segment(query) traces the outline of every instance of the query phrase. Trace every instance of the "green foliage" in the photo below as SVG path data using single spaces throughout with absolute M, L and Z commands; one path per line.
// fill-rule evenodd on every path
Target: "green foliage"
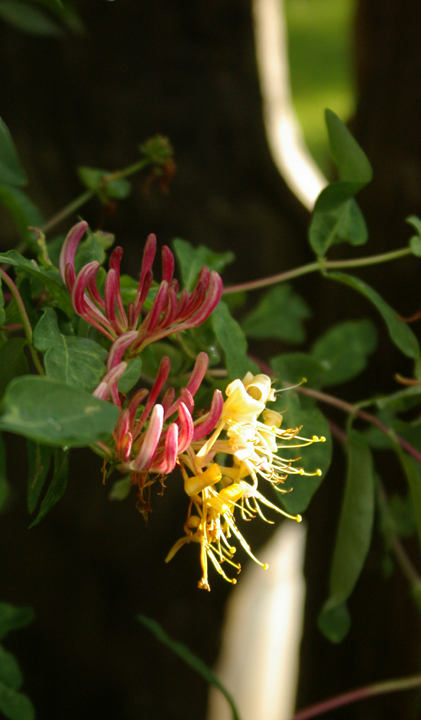
M 318 257 L 323 257 L 331 245 L 343 242 L 348 242 L 354 245 L 364 244 L 369 239 L 364 219 L 353 197 L 372 179 L 372 172 L 370 164 L 364 153 L 346 127 L 332 111 L 326 110 L 325 117 L 329 138 L 329 143 L 332 157 L 337 166 L 339 181 L 328 185 L 320 194 L 316 202 L 309 230 L 309 238 L 311 246 Z
M 19 188 L 10 186 L 4 187 L 0 187 L 0 202 L 6 207 L 13 219 L 19 232 L 21 238 L 35 252 L 39 249 L 34 238 L 34 234 L 29 228 L 29 226 L 40 227 L 43 223 L 43 219 L 39 209 L 35 206 L 27 195 Z
M 77 170 L 79 178 L 88 190 L 91 190 L 97 194 L 102 202 L 107 202 L 107 198 L 116 199 L 124 199 L 129 196 L 131 189 L 131 183 L 127 180 L 123 178 L 118 178 L 109 181 L 106 179 L 112 175 L 111 171 L 87 167 L 79 167 Z
M 35 261 L 30 261 L 14 250 L 11 250 L 0 255 L 0 263 L 4 263 L 16 267 L 18 272 L 24 275 L 28 275 L 39 279 L 44 287 L 45 286 L 51 295 L 54 304 L 71 317 L 73 311 L 69 294 L 65 288 L 58 270 L 48 270 L 39 267 Z
M 4 506 L 9 492 L 9 489 L 7 480 L 6 457 L 6 452 L 4 443 L 2 435 L 0 433 L 0 514 Z
M 29 527 L 31 528 L 38 524 L 52 508 L 62 497 L 66 489 L 68 474 L 69 452 L 67 449 L 56 448 L 54 451 L 54 472 L 53 477 L 46 493 L 41 503 L 38 515 Z
M 374 514 L 374 483 L 373 462 L 370 450 L 357 434 L 352 432 L 348 439 L 347 451 L 348 457 L 347 480 L 332 563 L 329 586 L 330 596 L 323 608 L 319 621 L 319 626 L 323 633 L 333 642 L 340 642 L 348 632 L 350 624 L 346 603 L 359 577 L 370 545 Z
M 100 230 L 93 232 L 88 227 L 87 232 L 87 236 L 85 240 L 79 244 L 75 259 L 75 271 L 77 274 L 83 266 L 93 261 L 97 261 L 101 265 L 105 262 L 106 256 L 106 251 L 113 245 L 115 238 L 111 233 L 107 233 Z
M 325 369 L 319 382 L 323 386 L 329 386 L 346 382 L 359 375 L 366 367 L 369 355 L 374 351 L 377 343 L 377 334 L 374 325 L 368 320 L 361 320 L 357 321 L 347 321 L 337 324 L 326 331 L 314 344 L 310 353 Z
M 27 607 L 18 607 L 4 602 L 0 602 L 0 639 L 5 638 L 11 631 L 22 628 L 31 623 L 34 617 L 34 614 L 31 608 Z
M 255 363 L 247 357 L 247 342 L 244 334 L 239 324 L 232 317 L 225 303 L 221 301 L 212 314 L 212 325 L 217 339 L 223 350 L 227 367 L 228 377 L 232 380 L 236 378 L 243 378 L 248 371 L 258 373 L 259 370 Z
M 153 633 L 157 639 L 185 662 L 190 667 L 203 677 L 208 684 L 212 685 L 221 691 L 225 697 L 231 709 L 233 720 L 240 720 L 233 698 L 220 681 L 207 665 L 183 644 L 170 638 L 160 625 L 154 620 L 143 615 L 139 615 L 138 620 L 141 624 Z
M 50 465 L 52 456 L 54 451 L 53 447 L 40 444 L 40 443 L 27 439 L 28 459 L 28 492 L 27 501 L 29 513 L 33 513 L 38 502 Z
M 270 338 L 280 339 L 290 343 L 302 343 L 305 339 L 306 335 L 303 321 L 310 317 L 311 312 L 306 302 L 298 295 L 294 293 L 290 285 L 285 284 L 276 286 L 267 291 L 253 310 L 243 318 L 241 325 L 244 332 L 248 337 L 261 339 Z
M 184 288 L 190 291 L 194 288 L 201 270 L 203 266 L 207 266 L 211 272 L 213 269 L 219 273 L 229 264 L 233 262 L 235 258 L 234 254 L 230 251 L 222 253 L 217 253 L 204 246 L 193 247 L 190 243 L 181 239 L 174 239 L 172 243 L 174 248 L 175 255 L 180 266 L 181 276 Z
M 73 387 L 81 388 L 91 393 L 99 384 L 106 370 L 107 351 L 91 339 L 64 335 L 59 332 L 56 313 L 52 308 L 46 308 L 34 331 L 33 342 L 35 348 L 44 353 L 44 366 L 48 377 L 58 379 Z
M 19 337 L 10 337 L 1 348 L 0 357 L 0 398 L 3 397 L 6 388 L 9 382 L 14 378 L 28 373 L 28 362 L 24 352 L 26 342 L 25 338 Z
M 115 427 L 119 413 L 117 407 L 96 398 L 85 391 L 50 378 L 38 376 L 23 376 L 13 380 L 8 387 L 4 396 L 0 418 L 0 429 L 19 434 L 40 443 L 59 446 L 82 447 L 106 438 Z
M 414 459 L 401 451 L 397 445 L 398 454 L 409 485 L 412 497 L 415 514 L 416 524 L 419 541 L 421 544 L 421 471 L 420 464 L 414 461 Z
M 421 258 L 421 219 L 413 215 L 407 218 L 406 217 L 406 222 L 413 226 L 417 232 L 417 235 L 410 238 L 410 247 L 414 255 Z
M 383 299 L 375 290 L 359 278 L 348 274 L 335 272 L 329 273 L 328 277 L 348 285 L 366 297 L 377 309 L 380 313 L 387 326 L 391 340 L 406 356 L 415 359 L 420 357 L 420 351 L 418 342 L 414 334 L 407 324 L 399 318 L 397 314 Z
M 0 185 L 9 185 L 15 187 L 24 187 L 27 183 L 27 176 L 20 162 L 18 154 L 9 131 L 2 119 L 0 117 Z
M 42 36 L 49 36 L 58 37 L 63 35 L 63 29 L 54 21 L 41 10 L 36 7 L 31 3 L 26 2 L 23 0 L 1 0 L 0 5 L 0 18 L 4 20 L 19 30 L 27 33 Z

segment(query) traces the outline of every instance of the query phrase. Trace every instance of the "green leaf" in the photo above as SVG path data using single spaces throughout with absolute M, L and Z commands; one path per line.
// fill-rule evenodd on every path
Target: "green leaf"
M 101 196 L 117 199 L 124 199 L 131 193 L 131 183 L 126 179 L 122 178 L 113 180 L 109 182 L 104 182 L 104 179 L 113 174 L 111 171 L 87 167 L 77 167 L 78 175 L 83 184 L 90 190 L 96 192 Z
M 109 500 L 117 501 L 121 501 L 125 499 L 129 494 L 132 486 L 130 473 L 119 480 L 115 481 L 112 487 L 108 496 Z
M 323 257 L 331 245 L 343 242 L 348 242 L 353 245 L 362 245 L 368 240 L 368 233 L 364 218 L 356 202 L 351 198 L 344 200 L 339 199 L 342 195 L 340 184 L 336 183 L 326 187 L 319 196 L 314 207 L 313 216 L 309 228 L 309 240 L 312 248 L 318 257 Z
M 377 330 L 370 320 L 365 319 L 357 321 L 345 321 L 332 327 L 313 344 L 312 355 L 325 369 L 321 379 L 322 387 L 346 382 L 361 373 L 366 366 L 368 357 L 375 349 L 377 341 Z
M 57 447 L 54 451 L 54 473 L 53 478 L 49 486 L 46 494 L 41 503 L 40 509 L 36 518 L 28 528 L 31 528 L 38 524 L 52 508 L 61 498 L 66 490 L 68 475 L 69 451 Z
M 419 237 L 421 238 L 421 219 L 414 215 L 408 216 L 405 220 L 408 224 L 412 225 L 417 232 Z
M 222 300 L 211 315 L 212 326 L 218 341 L 221 346 L 225 356 L 228 376 L 231 380 L 238 378 L 242 379 L 249 370 L 255 374 L 259 373 L 259 369 L 255 363 L 247 357 L 247 342 L 244 334 L 239 324 L 232 317 L 225 303 Z
M 10 720 L 35 720 L 35 712 L 31 702 L 27 696 L 8 687 L 3 683 L 0 682 L 0 711 Z
M 290 492 L 283 494 L 276 491 L 276 496 L 288 512 L 294 515 L 302 513 L 307 509 L 312 497 L 324 479 L 331 462 L 332 450 L 332 442 L 328 422 L 318 408 L 302 408 L 294 391 L 286 391 L 281 398 L 277 399 L 274 409 L 284 412 L 282 428 L 302 428 L 298 434 L 301 437 L 310 439 L 314 436 L 326 438 L 325 442 L 316 442 L 306 447 L 288 449 L 288 441 L 279 453 L 282 457 L 292 461 L 292 467 L 303 468 L 308 475 L 293 474 L 288 476 L 285 482 L 279 488 Z M 316 470 L 320 470 L 320 474 L 316 474 Z
M 336 644 L 341 642 L 345 638 L 349 631 L 351 624 L 351 620 L 346 603 L 337 602 L 335 598 L 330 598 L 325 604 L 318 618 L 318 626 L 321 631 L 331 642 Z
M 325 366 L 314 357 L 305 353 L 286 353 L 270 359 L 270 364 L 274 371 L 278 374 L 279 378 L 280 388 L 284 382 L 293 385 L 300 383 L 305 379 L 311 388 L 316 388 L 320 387 L 320 379 L 325 372 Z
M 46 377 L 34 376 L 23 376 L 13 380 L 7 388 L 2 405 L 3 413 L 0 417 L 0 429 L 15 433 L 47 445 L 83 447 L 104 439 L 111 433 L 116 424 L 119 412 L 117 407 L 96 398 L 85 391 Z
M 323 632 L 328 629 L 327 637 L 336 643 L 342 640 L 347 630 L 347 624 L 343 619 L 348 614 L 344 604 L 352 592 L 360 574 L 370 545 L 374 515 L 374 475 L 372 455 L 370 450 L 357 433 L 352 432 L 348 439 L 348 462 L 345 492 L 339 523 L 330 576 L 330 597 L 322 610 L 319 625 Z M 338 620 L 343 634 L 332 630 Z
M 52 308 L 47 308 L 35 328 L 33 336 L 33 344 L 36 349 L 44 353 L 44 363 L 47 376 L 63 381 L 67 384 L 91 392 L 97 387 L 106 371 L 107 351 L 92 339 L 61 335 L 59 331 L 56 314 Z
M 28 496 L 27 500 L 29 513 L 34 512 L 48 472 L 53 452 L 53 447 L 42 445 L 27 439 L 28 457 Z
M 118 391 L 122 393 L 128 393 L 134 386 L 138 381 L 140 377 L 142 370 L 142 359 L 139 357 L 137 357 L 132 359 L 128 362 L 128 366 L 123 374 L 118 381 Z
M 410 248 L 413 254 L 418 257 L 421 257 L 421 238 L 416 236 L 413 236 L 410 240 Z
M 28 364 L 27 359 L 24 353 L 24 348 L 26 345 L 26 339 L 21 337 L 12 337 L 1 347 L 0 358 L 0 398 L 2 397 L 9 382 L 16 377 L 28 373 Z
M 7 208 L 16 224 L 18 230 L 21 237 L 35 253 L 39 251 L 39 247 L 35 238 L 33 231 L 29 230 L 29 226 L 40 227 L 43 223 L 43 218 L 38 208 L 23 191 L 17 188 L 0 186 L 0 202 Z
M 11 250 L 7 252 L 0 254 L 0 263 L 6 263 L 18 268 L 18 272 L 30 275 L 39 279 L 50 293 L 54 301 L 67 315 L 72 316 L 73 312 L 70 296 L 62 281 L 61 277 L 58 271 L 41 269 L 34 260 L 29 260 L 21 255 L 16 250 Z
M 154 634 L 157 639 L 185 662 L 190 667 L 196 672 L 201 675 L 206 682 L 220 690 L 225 697 L 231 709 L 233 720 L 240 720 L 234 701 L 230 694 L 217 677 L 207 665 L 183 644 L 170 638 L 160 625 L 154 620 L 143 615 L 139 615 L 137 620 L 145 627 Z
M 311 312 L 305 301 L 293 291 L 291 286 L 282 284 L 271 288 L 260 300 L 256 307 L 242 320 L 241 325 L 246 335 L 253 338 L 278 338 L 291 343 L 299 343 L 304 342 L 306 335 L 303 321 L 311 316 Z
M 0 433 L 0 513 L 4 505 L 9 491 L 7 479 L 6 458 L 6 451 L 2 435 Z
M 359 183 L 363 186 L 371 181 L 372 177 L 372 168 L 365 154 L 347 128 L 333 111 L 325 109 L 325 120 L 328 132 L 330 152 L 338 170 L 339 177 L 340 181 L 344 182 Z
M 225 266 L 233 262 L 236 256 L 230 251 L 222 253 L 217 253 L 204 246 L 194 247 L 186 241 L 178 238 L 172 241 L 174 251 L 180 267 L 183 284 L 186 289 L 191 291 L 197 282 L 198 276 L 203 266 L 207 266 L 210 271 L 214 270 L 221 273 Z
M 375 398 L 374 401 L 379 409 L 397 412 L 402 412 L 419 404 L 421 393 L 421 386 L 414 385 L 392 394 Z
M 92 232 L 88 227 L 87 232 L 87 238 L 78 247 L 75 259 L 75 272 L 78 273 L 81 268 L 92 261 L 97 261 L 101 265 L 105 262 L 106 256 L 106 252 L 113 244 L 115 240 L 115 236 L 113 234 L 101 231 Z
M 24 170 L 20 162 L 18 154 L 9 131 L 4 121 L 0 118 L 0 184 L 5 184 L 17 187 L 24 187 L 27 183 L 27 178 Z
M 1 0 L 0 5 L 0 18 L 4 20 L 19 30 L 31 34 L 43 36 L 59 36 L 63 35 L 63 31 L 61 27 L 47 16 L 44 12 L 22 0 Z
M 5 306 L 4 295 L 2 289 L 2 279 L 0 274 L 0 327 L 4 325 L 5 321 L 6 315 L 4 308 Z
M 0 682 L 9 687 L 15 690 L 19 690 L 23 682 L 23 678 L 17 660 L 12 654 L 8 652 L 0 645 Z
M 412 458 L 403 452 L 396 442 L 396 448 L 404 471 L 408 481 L 413 501 L 417 530 L 420 544 L 421 546 L 421 465 Z
M 8 603 L 0 602 L 0 639 L 4 638 L 11 631 L 22 628 L 29 624 L 33 620 L 34 614 L 31 608 L 22 606 L 20 607 L 15 606 Z
M 395 310 L 392 309 L 374 289 L 359 278 L 348 274 L 335 272 L 328 274 L 328 277 L 348 285 L 362 294 L 375 306 L 382 316 L 387 326 L 391 338 L 395 345 L 407 356 L 415 359 L 420 356 L 420 351 L 418 342 L 414 334 L 407 324 L 399 318 Z

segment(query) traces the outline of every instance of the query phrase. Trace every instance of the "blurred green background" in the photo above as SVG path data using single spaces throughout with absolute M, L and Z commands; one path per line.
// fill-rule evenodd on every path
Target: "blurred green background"
M 356 0 L 285 0 L 285 6 L 288 34 L 291 85 L 295 109 L 302 126 L 308 147 L 312 155 L 325 174 L 329 175 L 330 167 L 326 132 L 324 121 L 323 108 L 330 107 L 345 123 L 354 112 L 354 91 L 352 38 Z

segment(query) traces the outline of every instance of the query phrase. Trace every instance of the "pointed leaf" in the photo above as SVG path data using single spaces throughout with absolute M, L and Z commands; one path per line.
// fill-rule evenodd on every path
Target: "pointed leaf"
M 1 0 L 0 5 L 0 18 L 4 20 L 19 30 L 31 34 L 43 36 L 61 36 L 63 32 L 62 28 L 47 16 L 44 12 L 22 0 Z
M 190 667 L 203 677 L 206 682 L 220 690 L 227 700 L 231 709 L 233 720 L 240 720 L 234 701 L 230 694 L 217 677 L 207 665 L 183 644 L 170 638 L 160 625 L 155 621 L 143 615 L 139 615 L 137 619 L 143 625 L 154 634 L 156 638 L 178 656 Z
M 318 619 L 318 627 L 328 640 L 336 644 L 341 642 L 345 638 L 349 631 L 351 624 L 351 618 L 346 603 L 342 602 L 338 602 L 335 598 L 330 598 L 323 607 Z
M 328 277 L 348 285 L 362 294 L 375 306 L 382 316 L 387 326 L 391 338 L 395 345 L 407 356 L 415 359 L 420 356 L 420 351 L 418 342 L 414 334 L 407 324 L 399 318 L 395 310 L 393 310 L 374 289 L 359 278 L 345 273 L 334 272 L 328 274 Z
M 293 292 L 292 287 L 284 284 L 273 287 L 262 297 L 256 307 L 242 320 L 241 325 L 246 335 L 253 338 L 278 338 L 291 343 L 303 343 L 306 337 L 303 321 L 311 316 L 311 312 L 306 302 L 300 296 Z
M 372 178 L 372 168 L 365 154 L 351 134 L 348 129 L 335 113 L 329 109 L 325 109 L 325 120 L 328 132 L 330 152 L 338 170 L 339 177 L 340 181 L 347 182 L 356 182 L 364 185 L 370 182 Z
M 27 178 L 24 170 L 20 162 L 19 157 L 10 133 L 4 121 L 0 118 L 0 184 L 5 184 L 17 187 L 24 187 L 27 183 Z
M 181 239 L 174 239 L 172 243 L 176 257 L 180 266 L 182 280 L 184 286 L 187 290 L 191 291 L 195 285 L 202 266 L 207 266 L 211 271 L 214 270 L 221 273 L 225 266 L 233 262 L 236 256 L 230 251 L 222 253 L 217 253 L 204 246 L 194 247 L 186 241 Z
M 69 451 L 57 447 L 54 451 L 54 475 L 46 494 L 41 503 L 40 510 L 36 518 L 29 527 L 31 528 L 39 523 L 64 494 L 67 485 L 68 473 Z
M 395 445 L 404 471 L 408 481 L 413 501 L 416 522 L 420 546 L 421 546 L 421 469 L 420 464 L 416 462 L 413 458 L 402 452 L 399 445 Z
M 355 187 L 347 187 L 347 192 L 343 193 L 339 182 L 326 187 L 319 196 L 315 205 L 309 229 L 309 240 L 312 248 L 318 257 L 323 257 L 331 246 L 343 242 L 348 242 L 353 245 L 362 245 L 368 240 L 368 233 L 364 218 L 358 206 L 352 197 L 341 200 L 343 194 L 354 194 Z
M 300 383 L 305 379 L 309 387 L 313 388 L 317 388 L 321 386 L 321 380 L 326 370 L 323 364 L 310 354 L 302 353 L 285 353 L 270 359 L 270 364 L 274 371 L 278 374 L 280 386 L 281 388 L 283 383 L 287 383 L 292 385 Z M 285 398 L 287 401 L 287 394 Z
M 2 406 L 3 413 L 0 417 L 0 429 L 10 431 L 47 445 L 82 447 L 106 439 L 115 427 L 119 412 L 117 407 L 91 396 L 85 391 L 46 377 L 34 376 L 23 376 L 13 380 L 8 387 L 4 396 Z
M 8 210 L 12 216 L 22 239 L 28 244 L 32 251 L 39 252 L 39 247 L 35 238 L 33 231 L 29 230 L 29 226 L 40 227 L 43 223 L 43 218 L 39 210 L 25 193 L 21 190 L 15 187 L 8 187 L 0 186 L 0 201 Z
M 247 357 L 247 342 L 244 334 L 239 324 L 231 315 L 225 303 L 222 300 L 211 315 L 212 326 L 218 341 L 221 346 L 225 356 L 228 375 L 231 380 L 238 378 L 243 378 L 248 371 L 258 373 L 259 369 L 255 363 Z
M 36 443 L 28 439 L 27 441 L 28 455 L 28 496 L 27 500 L 29 513 L 34 512 L 48 472 L 53 452 L 52 446 L 47 446 Z

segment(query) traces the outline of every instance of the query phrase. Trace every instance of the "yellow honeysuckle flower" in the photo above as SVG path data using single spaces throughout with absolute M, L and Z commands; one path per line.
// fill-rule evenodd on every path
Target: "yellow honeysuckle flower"
M 282 448 L 301 448 L 316 442 L 323 442 L 326 438 L 314 436 L 310 439 L 299 436 L 300 428 L 288 428 L 281 431 L 282 413 L 266 409 L 266 403 L 276 400 L 269 375 L 247 373 L 243 380 L 236 379 L 226 387 L 226 397 L 221 416 L 211 436 L 206 440 L 193 441 L 187 449 L 177 457 L 184 479 L 185 491 L 191 500 L 184 528 L 186 535 L 177 541 L 166 558 L 167 563 L 185 543 L 195 542 L 201 545 L 202 578 L 199 582 L 199 588 L 210 589 L 208 577 L 208 559 L 227 581 L 235 584 L 236 580 L 228 576 L 220 566 L 225 562 L 240 572 L 241 566 L 232 560 L 236 549 L 227 542 L 234 535 L 250 557 L 263 567 L 267 567 L 254 556 L 248 544 L 236 525 L 234 513 L 237 507 L 244 519 L 250 519 L 258 515 L 267 522 L 272 522 L 264 516 L 260 504 L 297 521 L 301 521 L 301 516 L 292 516 L 265 498 L 258 489 L 259 477 L 269 481 L 278 491 L 285 493 L 278 485 L 284 482 L 288 475 L 321 475 L 320 469 L 311 474 L 295 464 L 299 459 L 291 460 L 283 458 L 277 452 Z M 213 460 L 218 452 L 232 457 L 232 465 L 222 466 Z M 251 484 L 244 480 L 251 477 Z

